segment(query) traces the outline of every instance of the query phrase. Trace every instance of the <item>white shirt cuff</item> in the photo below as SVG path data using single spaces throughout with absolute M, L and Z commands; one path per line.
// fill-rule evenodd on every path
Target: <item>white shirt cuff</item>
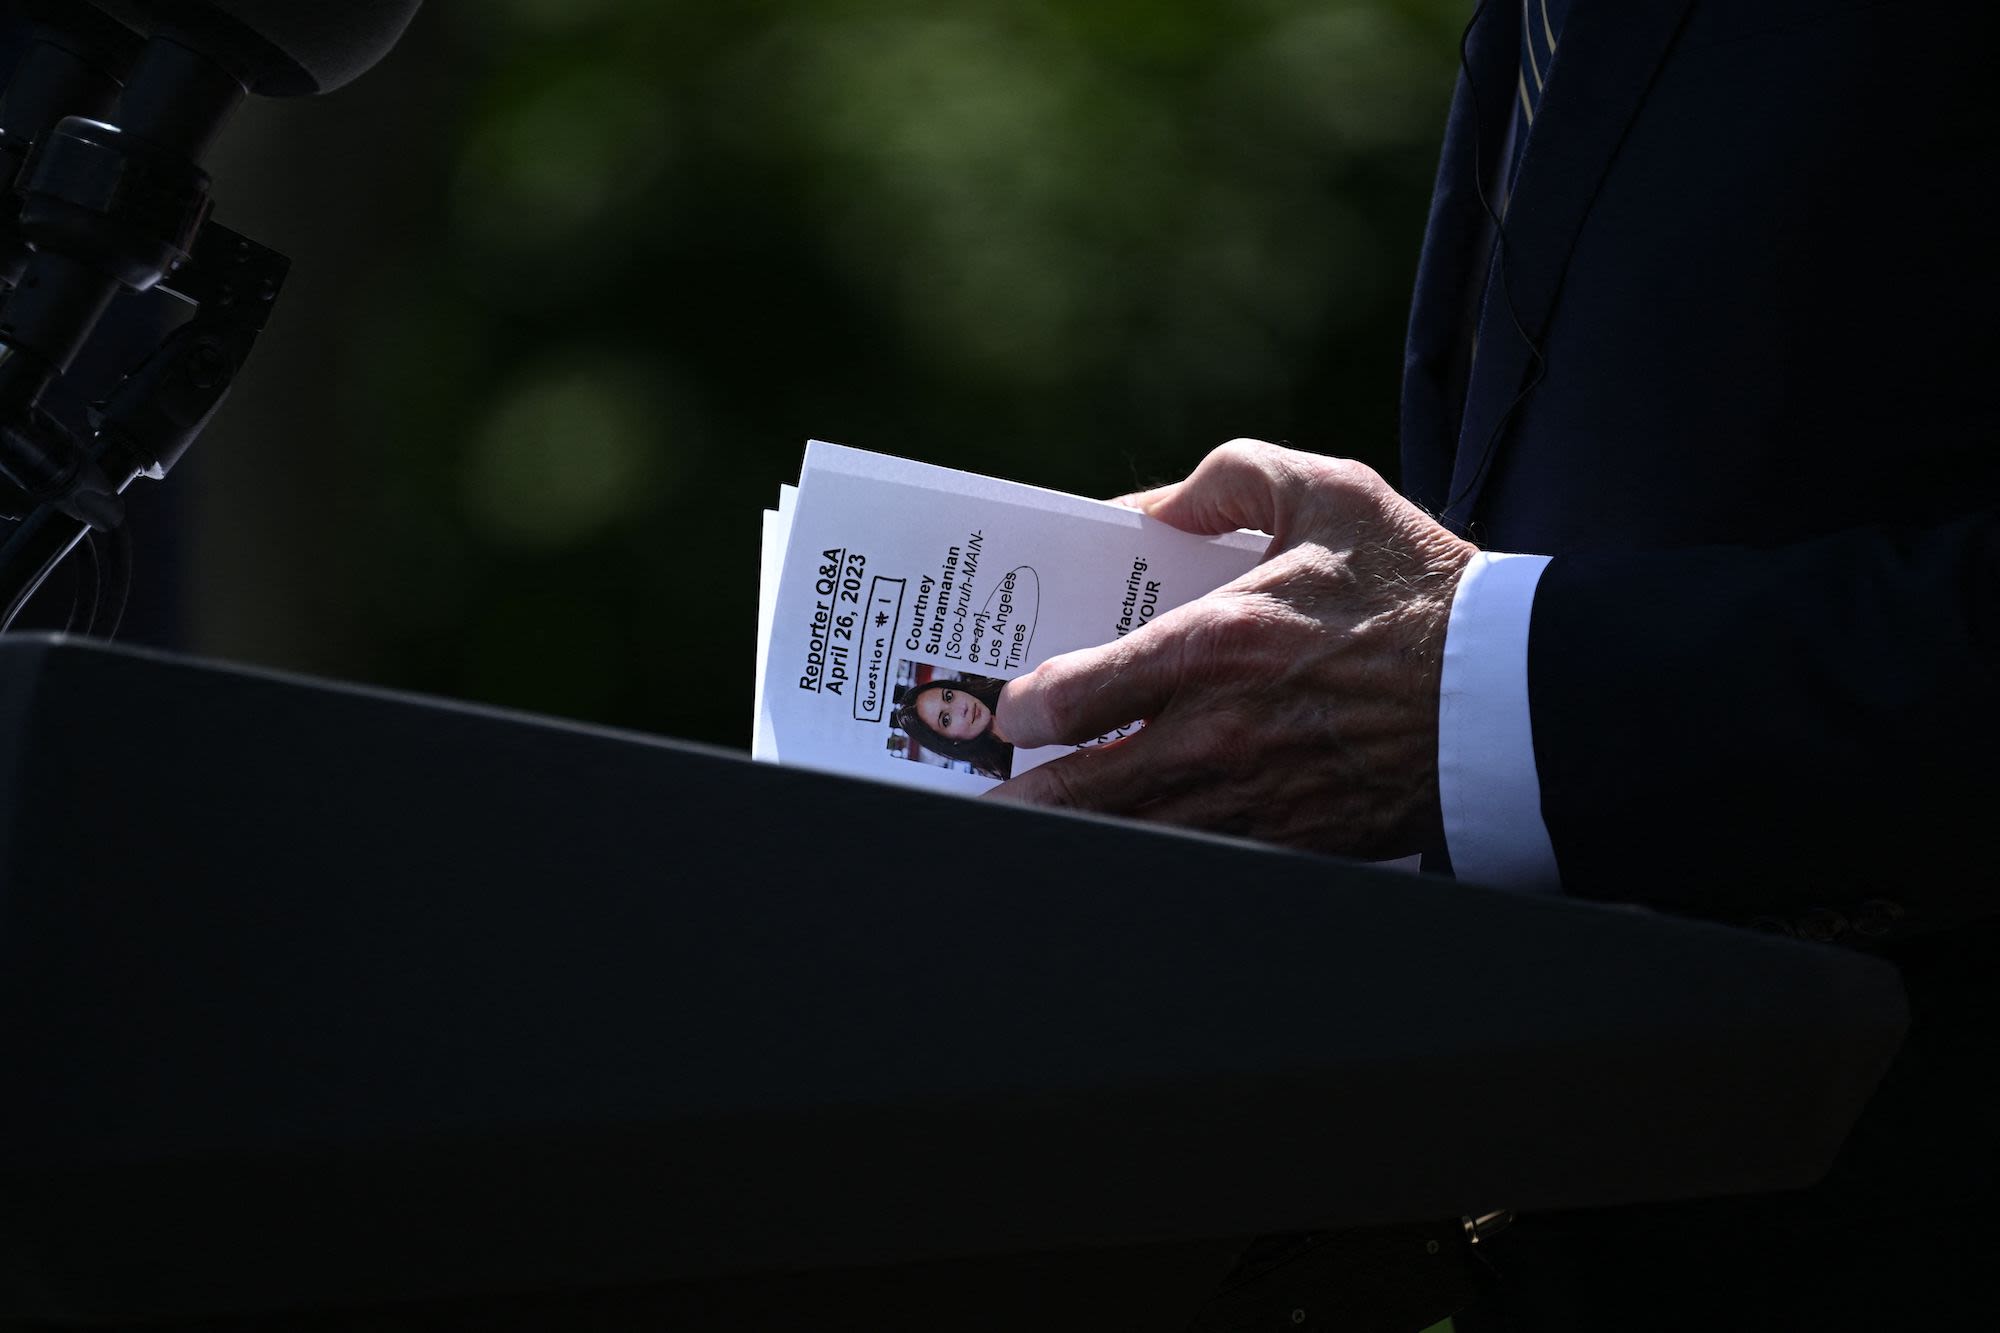
M 1443 656 L 1439 720 L 1438 782 L 1446 836 L 1454 876 L 1469 882 L 1522 891 L 1560 891 L 1560 878 L 1551 841 L 1543 819 L 1534 751 L 1527 678 L 1528 640 L 1534 592 L 1549 557 L 1480 552 L 1468 563 L 1458 583 L 1449 616 Z

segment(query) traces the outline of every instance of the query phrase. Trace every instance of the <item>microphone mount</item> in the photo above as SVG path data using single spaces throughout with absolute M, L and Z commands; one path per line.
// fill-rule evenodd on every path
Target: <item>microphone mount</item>
M 0 517 L 15 522 L 0 549 L 0 630 L 10 624 L 56 566 L 83 541 L 114 538 L 124 517 L 123 493 L 139 476 L 161 479 L 194 442 L 228 392 L 282 289 L 289 261 L 211 219 L 210 179 L 198 162 L 244 94 L 243 84 L 182 31 L 162 27 L 131 60 L 104 25 L 129 33 L 90 10 L 96 18 L 68 25 L 45 21 L 10 90 L 0 136 L 0 177 L 10 206 L 1 212 L 0 280 L 12 283 L 0 307 Z M 118 293 L 156 288 L 191 305 L 193 313 L 135 365 L 105 401 L 87 404 L 65 375 Z M 114 571 L 115 606 L 95 606 L 77 629 L 114 632 L 123 597 L 122 573 Z M 117 123 L 107 120 L 109 93 L 116 92 Z

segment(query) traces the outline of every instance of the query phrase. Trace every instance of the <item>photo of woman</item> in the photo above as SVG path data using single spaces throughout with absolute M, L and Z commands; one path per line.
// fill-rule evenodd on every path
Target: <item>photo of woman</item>
M 910 743 L 904 757 L 958 767 L 1003 781 L 1012 774 L 1013 747 L 994 733 L 993 719 L 1005 681 L 907 662 L 900 665 L 908 682 L 899 688 L 889 725 Z

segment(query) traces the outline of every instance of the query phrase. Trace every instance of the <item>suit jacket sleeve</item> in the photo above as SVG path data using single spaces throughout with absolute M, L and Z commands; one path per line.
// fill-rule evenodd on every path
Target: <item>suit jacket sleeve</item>
M 1861 529 L 1774 549 L 1712 548 L 1561 556 L 1548 567 L 1537 592 L 1529 646 L 1529 688 L 1544 813 L 1568 893 L 1634 901 L 1736 921 L 1817 908 L 1839 923 L 1861 911 L 1907 913 L 1896 933 L 1941 928 L 2000 906 L 1985 848 L 1996 797 L 1996 581 L 2000 581 L 2000 518 L 1985 512 L 1919 530 Z

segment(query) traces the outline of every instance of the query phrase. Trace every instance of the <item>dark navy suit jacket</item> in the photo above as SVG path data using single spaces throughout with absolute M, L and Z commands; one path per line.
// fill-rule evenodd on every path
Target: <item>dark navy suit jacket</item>
M 1528 1220 L 1491 1252 L 1536 1327 L 1921 1327 L 1920 1304 L 1963 1296 L 1953 1264 L 1998 1242 L 1991 1204 L 2000 1162 L 1988 1085 L 2000 1067 L 1994 756 L 1999 743 L 2000 407 L 1993 370 L 2000 305 L 2000 113 L 1993 108 L 1997 5 L 1809 0 L 1574 0 L 1508 203 L 1502 259 L 1476 194 L 1474 162 L 1497 164 L 1516 95 L 1519 0 L 1491 0 L 1476 27 L 1449 123 L 1413 307 L 1403 403 L 1405 490 L 1489 549 L 1553 554 L 1532 614 L 1528 678 L 1543 809 L 1567 893 L 1814 931 L 1885 949 L 1905 964 L 1915 1017 L 1907 1047 L 1826 1185 L 1796 1196 Z
M 1403 405 L 1405 490 L 1489 549 L 1553 554 L 1531 625 L 1530 690 L 1544 810 L 1567 892 L 1640 900 L 1734 919 L 1887 897 L 1908 910 L 1899 931 L 1954 924 L 1996 902 L 1986 843 L 1999 716 L 1994 625 L 2000 570 L 2000 416 L 1992 332 L 2000 313 L 2000 227 L 1985 201 L 2000 182 L 1994 5 L 1787 0 L 1575 0 L 1513 187 L 1500 263 L 1474 187 L 1473 155 L 1495 164 L 1514 105 L 1520 5 L 1493 0 L 1477 25 L 1450 121 L 1413 307 Z

